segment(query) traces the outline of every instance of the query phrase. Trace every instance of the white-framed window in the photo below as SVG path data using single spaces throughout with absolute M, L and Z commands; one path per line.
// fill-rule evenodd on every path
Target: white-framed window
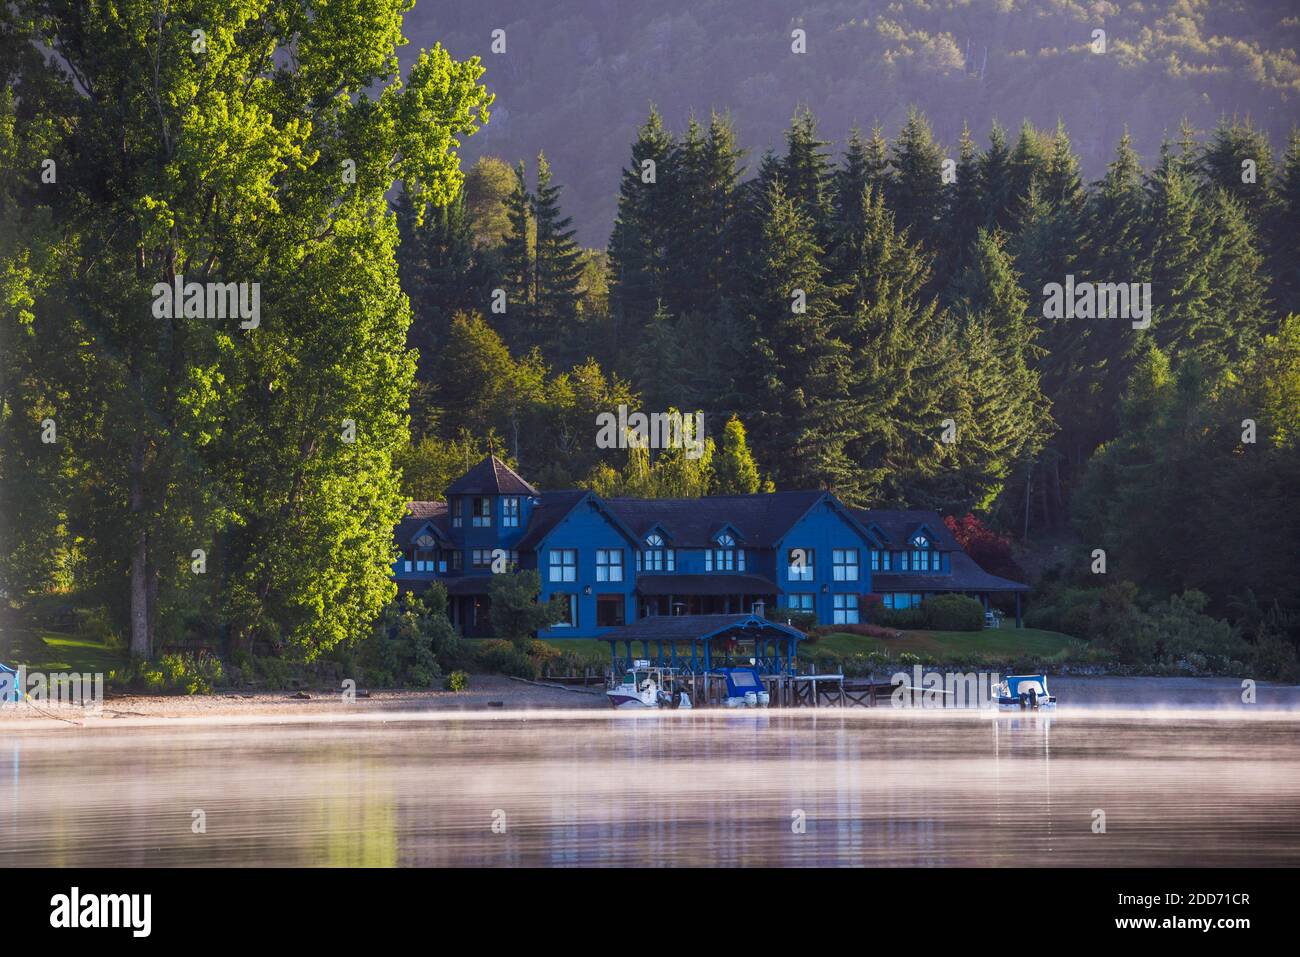
M 520 523 L 520 499 L 516 496 L 503 496 L 501 500 L 502 519 L 501 524 L 503 528 L 517 528 Z
M 428 549 L 418 548 L 414 550 L 415 570 L 420 572 L 427 571 L 434 572 L 434 549 Z
M 744 550 L 736 548 L 736 543 L 733 536 L 725 532 L 718 535 L 715 540 L 720 547 L 705 550 L 705 571 L 744 571 L 746 566 Z
M 942 573 L 942 561 L 941 554 L 938 550 L 931 553 L 931 570 L 936 573 Z
M 815 550 L 811 549 L 792 548 L 788 550 L 787 560 L 787 575 L 789 581 L 810 581 L 814 580 L 815 562 Z
M 811 593 L 791 593 L 786 595 L 786 607 L 794 610 L 814 612 L 814 595 Z
M 463 523 L 462 511 L 463 507 L 463 500 L 459 497 L 451 499 L 450 506 L 451 522 L 452 526 L 457 528 L 462 527 Z
M 859 623 L 859 596 L 855 594 L 833 594 L 833 624 L 854 624 Z
M 832 549 L 832 559 L 833 581 L 857 581 L 859 577 L 859 552 L 855 549 Z
M 490 527 L 492 523 L 491 508 L 491 498 L 485 496 L 472 498 L 472 523 L 473 527 Z
M 474 568 L 490 568 L 492 563 L 492 549 L 483 548 L 485 549 L 471 549 L 471 566 Z
M 879 550 L 874 548 L 870 550 L 870 567 L 873 572 L 879 571 L 881 567 L 880 562 L 880 554 Z
M 549 582 L 576 582 L 577 549 L 551 549 L 549 555 Z
M 623 551 L 619 549 L 597 549 L 596 554 L 596 581 L 601 582 L 621 582 L 623 578 Z
M 563 593 L 556 593 L 551 597 L 561 599 L 563 607 L 567 610 L 567 619 L 559 622 L 552 626 L 556 628 L 571 627 L 577 627 L 578 621 L 578 596 L 575 594 Z
M 645 538 L 646 548 L 638 551 L 637 556 L 637 570 L 654 572 L 675 570 L 675 550 L 665 547 L 664 538 L 657 533 L 652 533 Z

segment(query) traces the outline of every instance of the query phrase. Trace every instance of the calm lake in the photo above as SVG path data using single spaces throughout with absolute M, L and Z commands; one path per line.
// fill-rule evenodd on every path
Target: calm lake
M 386 715 L 383 720 L 150 723 L 0 732 L 0 866 L 47 865 L 458 865 L 462 866 L 579 865 L 654 866 L 725 865 L 1300 865 L 1300 714 L 1219 715 L 1211 712 L 909 713 L 883 708 L 853 711 L 452 714 Z

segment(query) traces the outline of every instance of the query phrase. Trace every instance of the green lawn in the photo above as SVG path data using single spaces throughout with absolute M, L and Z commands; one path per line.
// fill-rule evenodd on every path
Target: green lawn
M 942 631 L 906 631 L 900 639 L 883 639 L 839 633 L 827 635 L 813 643 L 802 645 L 803 656 L 843 658 L 854 654 L 881 652 L 896 655 L 907 652 L 941 659 L 946 656 L 965 658 L 981 655 L 995 661 L 1024 657 L 1050 658 L 1073 646 L 1083 646 L 1083 642 L 1061 633 L 1038 629 L 1004 627 L 974 632 Z M 548 643 L 578 656 L 582 661 L 598 666 L 609 662 L 609 643 L 591 639 L 547 639 Z M 639 644 L 633 649 L 639 653 Z
M 905 631 L 899 639 L 883 639 L 839 633 L 825 636 L 806 648 L 810 651 L 828 651 L 838 656 L 860 653 L 881 652 L 893 654 L 909 653 L 941 658 L 948 654 L 957 657 L 981 656 L 1002 660 L 1019 657 L 1052 657 L 1072 646 L 1082 646 L 1083 642 L 1061 633 L 1038 629 L 1004 627 L 976 632 L 942 631 Z
M 103 673 L 122 666 L 127 660 L 126 652 L 108 648 L 100 643 L 49 630 L 9 629 L 0 637 L 0 661 L 10 666 L 25 665 L 29 671 L 50 672 L 76 672 Z

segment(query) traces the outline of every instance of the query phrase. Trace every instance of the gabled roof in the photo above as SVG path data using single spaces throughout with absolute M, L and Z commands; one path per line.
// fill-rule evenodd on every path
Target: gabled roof
M 960 547 L 947 526 L 937 512 L 925 510 L 870 509 L 850 507 L 849 511 L 864 525 L 876 525 L 888 539 L 886 544 L 893 549 L 906 548 L 916 530 L 924 526 L 930 530 L 932 541 L 939 549 L 957 551 Z
M 588 495 L 587 490 L 580 489 L 565 490 L 539 493 L 539 504 L 533 507 L 523 535 L 515 546 L 520 551 L 534 550 L 550 531 L 563 520 L 574 507 Z
M 476 494 L 481 495 L 539 495 L 538 491 L 508 466 L 494 455 L 490 455 L 477 464 L 468 472 L 449 486 L 447 490 L 448 495 Z
M 745 495 L 715 496 L 690 499 L 650 499 L 612 498 L 605 501 L 609 508 L 641 541 L 655 525 L 671 532 L 673 546 L 683 548 L 705 548 L 713 546 L 715 533 L 726 524 L 739 531 L 743 530 L 744 544 L 750 547 L 773 547 L 826 493 L 814 490 Z
M 951 571 L 947 573 L 871 572 L 871 583 L 874 593 L 897 592 L 951 591 L 1004 592 L 1029 591 L 1029 586 L 985 572 L 970 556 L 960 549 L 955 549 L 950 556 Z
M 687 615 L 671 616 L 647 616 L 598 636 L 596 640 L 611 641 L 667 640 L 674 641 L 706 641 L 719 638 L 733 638 L 743 640 L 755 638 L 804 638 L 803 633 L 792 627 L 752 615 L 742 614 Z
M 406 516 L 399 522 L 394 531 L 394 536 L 399 546 L 411 545 L 414 539 L 426 525 L 430 525 L 445 538 L 449 538 L 449 527 L 446 503 L 438 501 L 414 501 L 408 504 Z

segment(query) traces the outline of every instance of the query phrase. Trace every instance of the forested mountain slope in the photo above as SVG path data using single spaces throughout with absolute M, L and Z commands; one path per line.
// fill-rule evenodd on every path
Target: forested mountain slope
M 546 151 L 584 245 L 603 247 L 614 219 L 618 180 L 628 144 L 652 101 L 677 126 L 693 111 L 706 123 L 711 110 L 729 111 L 745 147 L 778 143 L 797 105 L 806 104 L 817 114 L 825 137 L 842 142 L 851 127 L 880 123 L 891 136 L 903 124 L 910 103 L 927 113 L 940 143 L 955 151 L 963 120 L 981 137 L 995 118 L 1014 130 L 1025 119 L 1047 129 L 1064 120 L 1087 178 L 1099 177 L 1126 125 L 1141 158 L 1153 162 L 1164 133 L 1176 139 L 1180 117 L 1207 131 L 1224 115 L 1248 116 L 1279 145 L 1298 115 L 1300 18 L 1290 0 L 1152 0 L 1142 3 L 1005 0 L 894 0 L 890 2 L 736 0 L 568 0 L 531 4 L 502 0 L 457 4 L 424 0 L 406 15 L 407 54 L 438 39 L 457 56 L 482 55 L 486 83 L 498 96 L 491 122 L 465 145 L 468 159 L 490 153 L 512 161 Z M 791 30 L 807 33 L 807 53 L 791 53 Z M 1093 53 L 1093 29 L 1106 30 L 1106 53 Z M 492 31 L 505 30 L 505 53 L 491 53 Z

